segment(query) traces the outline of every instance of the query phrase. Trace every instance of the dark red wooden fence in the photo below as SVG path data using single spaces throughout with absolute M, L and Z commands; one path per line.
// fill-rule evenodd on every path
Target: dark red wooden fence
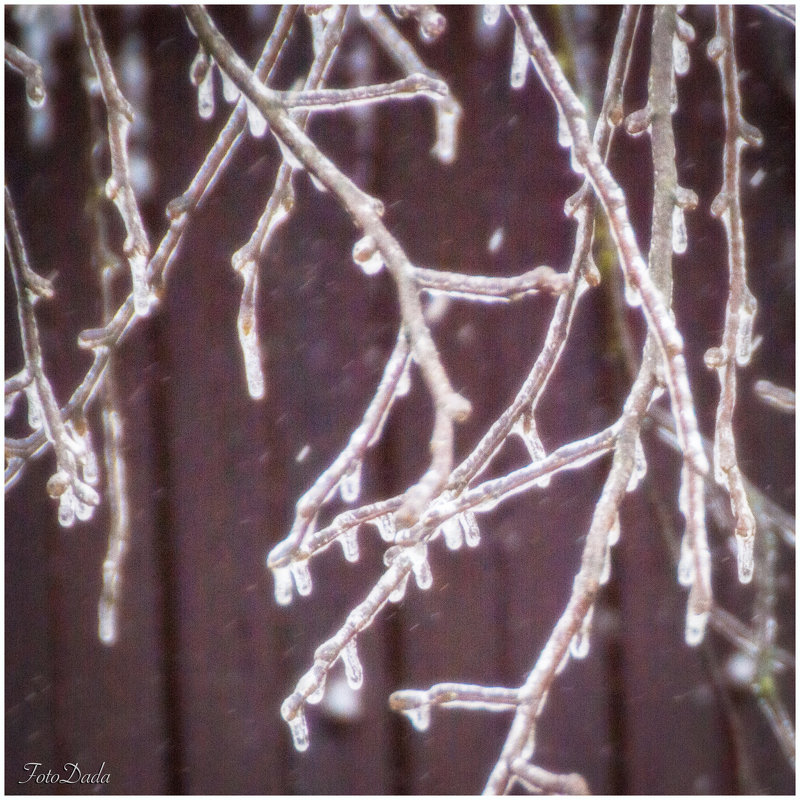
M 449 680 L 516 686 L 522 681 L 566 601 L 606 463 L 569 475 L 482 518 L 482 546 L 454 554 L 432 547 L 433 588 L 389 609 L 358 642 L 366 676 L 357 707 L 345 718 L 326 708 L 310 712 L 311 748 L 296 754 L 278 708 L 323 641 L 381 572 L 381 552 L 373 530 L 361 531 L 362 560 L 353 567 L 336 547 L 312 565 L 314 593 L 286 608 L 276 606 L 264 556 L 289 530 L 295 501 L 343 446 L 371 396 L 396 335 L 399 314 L 389 277 L 366 279 L 349 258 L 356 231 L 339 206 L 300 176 L 296 212 L 261 264 L 260 330 L 267 352 L 268 398 L 254 403 L 246 394 L 235 324 L 241 285 L 229 255 L 247 239 L 268 195 L 279 154 L 270 136 L 246 143 L 188 230 L 161 308 L 126 339 L 117 364 L 132 515 L 130 551 L 124 569 L 119 642 L 109 649 L 97 640 L 97 604 L 108 517 L 103 506 L 92 523 L 61 530 L 44 486 L 55 465 L 52 453 L 34 461 L 5 499 L 6 792 L 77 791 L 81 786 L 26 783 L 26 763 L 60 772 L 67 762 L 111 777 L 96 789 L 116 793 L 474 793 L 481 789 L 508 730 L 509 716 L 439 711 L 424 735 L 387 710 L 389 692 Z M 666 497 L 669 522 L 677 527 L 677 459 L 652 434 L 644 442 L 651 468 L 645 487 L 626 501 L 612 578 L 598 609 L 589 659 L 571 664 L 553 687 L 538 737 L 537 762 L 553 770 L 582 772 L 597 793 L 671 793 L 792 792 L 793 777 L 751 695 L 731 692 L 721 677 L 729 648 L 714 633 L 695 651 L 682 641 L 686 593 L 677 586 L 653 497 Z M 574 229 L 560 209 L 579 184 L 556 140 L 553 106 L 531 73 L 524 92 L 508 88 L 511 28 L 489 46 L 475 38 L 476 8 L 451 8 L 442 42 L 419 49 L 465 105 L 459 159 L 447 168 L 429 158 L 434 118 L 423 101 L 380 109 L 368 137 L 344 114 L 314 121 L 311 133 L 328 155 L 387 204 L 386 223 L 418 263 L 479 273 L 512 274 L 542 262 L 564 270 Z M 764 153 L 747 155 L 748 176 L 761 166 L 767 174 L 759 188 L 744 187 L 751 283 L 761 305 L 757 326 L 764 343 L 742 377 L 739 428 L 744 471 L 772 498 L 790 510 L 794 503 L 794 422 L 757 403 L 748 388 L 758 377 L 794 384 L 794 30 L 761 10 L 737 10 L 746 116 L 765 133 Z M 86 103 L 79 79 L 77 38 L 67 38 L 55 53 L 59 80 L 48 88 L 56 127 L 51 143 L 38 149 L 26 141 L 22 79 L 7 73 L 5 169 L 35 269 L 55 277 L 57 299 L 36 305 L 47 365 L 59 400 L 67 398 L 90 362 L 75 346 L 77 332 L 100 323 L 99 289 L 88 262 L 89 240 L 82 211 L 89 188 Z M 717 381 L 703 366 L 702 352 L 720 337 L 727 273 L 722 227 L 706 211 L 719 186 L 722 121 L 717 73 L 702 50 L 714 29 L 711 9 L 690 10 L 698 35 L 676 118 L 680 179 L 700 194 L 700 209 L 689 217 L 690 253 L 675 260 L 677 316 L 684 331 L 703 432 L 712 431 Z M 187 72 L 196 47 L 178 10 L 161 7 L 98 12 L 112 55 L 131 32 L 139 36 L 150 67 L 148 148 L 158 187 L 144 208 L 153 241 L 164 231 L 163 205 L 185 189 L 221 123 L 200 121 Z M 455 304 L 433 330 L 455 387 L 473 401 L 474 415 L 458 432 L 457 455 L 463 456 L 513 396 L 542 343 L 553 301 L 542 297 L 507 308 Z M 627 390 L 605 291 L 599 289 L 583 299 L 568 346 L 541 408 L 540 431 L 548 448 L 599 429 L 615 418 Z M 424 468 L 430 425 L 428 401 L 418 379 L 365 465 L 363 497 L 376 499 L 404 489 Z M 628 192 L 643 247 L 648 238 L 649 146 L 644 137 L 617 150 L 612 166 Z M 754 591 L 735 583 L 735 563 L 721 530 L 712 532 L 715 586 L 728 606 L 748 620 Z M 252 60 L 270 26 L 242 8 L 216 7 L 212 13 L 243 55 Z M 781 646 L 794 648 L 794 557 L 785 547 L 778 564 Z M 13 287 L 6 277 L 6 374 L 21 366 Z M 598 9 L 594 29 L 597 62 L 604 71 L 619 9 Z M 645 25 L 626 111 L 645 97 Z M 486 252 L 489 236 L 502 225 L 506 239 L 496 255 Z M 287 83 L 303 66 L 288 55 L 281 76 Z M 377 78 L 391 76 L 388 60 L 375 53 Z M 495 469 L 523 457 L 508 445 Z M 537 16 L 552 35 L 553 13 L 537 8 Z M 15 42 L 17 23 L 6 8 L 7 38 Z M 793 674 L 780 686 L 793 708 Z M 345 57 L 331 79 L 346 86 Z M 347 47 L 367 44 L 356 32 Z

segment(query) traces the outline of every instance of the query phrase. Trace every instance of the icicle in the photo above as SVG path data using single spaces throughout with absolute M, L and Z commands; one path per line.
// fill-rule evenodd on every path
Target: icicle
M 635 439 L 634 456 L 634 464 L 626 490 L 628 492 L 632 492 L 637 489 L 641 481 L 645 477 L 647 470 L 647 463 L 640 436 L 638 434 Z
M 285 701 L 281 711 L 283 717 L 289 726 L 295 748 L 298 752 L 302 752 L 308 749 L 309 745 L 309 737 L 307 724 L 302 707 L 297 709 L 294 717 L 289 718 L 289 709 Z
M 569 649 L 571 656 L 577 660 L 583 659 L 588 655 L 590 647 L 590 640 L 591 626 L 594 610 L 594 605 L 592 605 L 584 617 L 579 630 L 572 638 Z
M 256 138 L 262 138 L 268 129 L 267 121 L 258 109 L 249 98 L 245 97 L 247 112 L 248 125 L 252 136 Z
M 276 602 L 280 605 L 285 606 L 290 604 L 293 598 L 293 589 L 292 572 L 289 566 L 273 567 L 274 589 L 274 594 Z
M 357 652 L 357 648 L 355 638 L 349 640 L 342 650 L 340 656 L 345 669 L 345 673 L 348 685 L 353 690 L 357 690 L 363 685 L 363 669 Z
M 688 73 L 690 66 L 690 57 L 687 45 L 676 33 L 672 40 L 673 60 L 674 70 L 677 75 L 682 76 Z
M 94 507 L 81 501 L 76 497 L 73 502 L 73 506 L 76 518 L 80 521 L 88 521 L 93 515 L 94 511 Z
M 98 605 L 98 636 L 100 641 L 105 645 L 109 646 L 114 644 L 117 639 L 117 624 L 115 606 L 101 598 Z
M 488 26 L 495 26 L 499 20 L 501 8 L 500 4 L 487 4 L 483 6 L 483 23 Z
M 447 548 L 453 551 L 459 550 L 463 545 L 464 542 L 462 528 L 456 517 L 451 517 L 442 524 L 440 528 L 443 534 Z
M 571 148 L 573 143 L 572 136 L 569 127 L 567 119 L 560 106 L 557 107 L 558 115 L 558 121 L 557 134 L 558 144 L 563 148 Z
M 361 462 L 356 462 L 342 477 L 339 484 L 340 495 L 343 501 L 348 504 L 355 503 L 358 499 L 360 493 L 361 473 Z
M 678 582 L 683 586 L 689 587 L 694 583 L 695 573 L 694 554 L 688 536 L 684 534 L 681 541 L 680 556 L 678 567 Z
M 687 612 L 685 634 L 685 640 L 688 645 L 693 647 L 699 645 L 703 640 L 709 615 L 708 611 L 697 613 L 692 611 L 690 606 Z
M 409 555 L 412 561 L 412 568 L 417 585 L 419 589 L 424 590 L 428 589 L 432 586 L 433 580 L 431 569 L 427 557 L 427 546 L 423 541 L 408 549 Z
M 478 547 L 480 543 L 480 530 L 475 515 L 472 511 L 465 511 L 458 518 L 464 533 L 464 538 L 468 547 L 473 548 Z
M 682 254 L 686 252 L 688 245 L 688 236 L 685 221 L 684 210 L 679 205 L 674 205 L 672 213 L 672 248 L 674 253 L 678 254 Z
M 384 266 L 384 260 L 377 246 L 375 239 L 370 235 L 365 235 L 354 244 L 352 252 L 352 256 L 354 261 L 362 270 L 366 275 L 376 275 Z
M 232 79 L 222 70 L 220 70 L 222 80 L 223 94 L 224 99 L 229 103 L 236 103 L 241 95 L 240 91 Z
M 740 583 L 749 583 L 752 579 L 754 571 L 754 543 L 755 539 L 754 535 L 744 536 L 735 535 L 737 551 L 737 557 L 738 575 Z
M 757 301 L 748 288 L 745 286 L 743 302 L 739 310 L 739 320 L 736 341 L 736 362 L 738 366 L 743 367 L 749 365 L 754 349 L 753 329 L 757 306 Z
M 406 591 L 410 575 L 407 572 L 400 581 L 395 589 L 391 593 L 388 598 L 390 602 L 397 603 L 401 602 L 404 598 Z
M 339 541 L 342 547 L 345 559 L 349 562 L 354 563 L 358 561 L 360 555 L 357 534 L 358 528 L 355 526 L 342 533 L 339 537 Z
M 61 526 L 67 528 L 72 527 L 75 521 L 76 513 L 75 507 L 76 499 L 74 495 L 72 486 L 68 486 L 65 491 L 61 494 L 59 499 L 58 520 Z
M 295 560 L 290 563 L 290 568 L 298 593 L 302 596 L 308 596 L 312 590 L 312 580 L 307 560 L 296 561 Z
M 512 61 L 510 73 L 510 84 L 513 89 L 521 89 L 525 84 L 529 60 L 530 57 L 526 46 L 519 28 L 515 27 L 515 31 Z
M 395 542 L 396 530 L 394 517 L 392 513 L 387 514 L 376 518 L 372 522 L 377 526 L 382 540 L 388 542 Z
M 213 60 L 211 60 L 209 68 L 198 86 L 198 113 L 202 119 L 209 119 L 213 116 L 215 108 L 213 77 Z
M 455 161 L 458 127 L 462 113 L 461 109 L 453 98 L 448 96 L 437 102 L 435 106 L 437 139 L 430 153 L 445 165 Z
M 253 314 L 240 314 L 237 321 L 240 344 L 242 350 L 249 395 L 254 399 L 262 399 L 265 394 L 265 379 L 262 364 L 262 356 Z
M 43 414 L 38 392 L 35 383 L 31 382 L 24 389 L 27 401 L 28 423 L 32 430 L 38 430 L 42 425 Z

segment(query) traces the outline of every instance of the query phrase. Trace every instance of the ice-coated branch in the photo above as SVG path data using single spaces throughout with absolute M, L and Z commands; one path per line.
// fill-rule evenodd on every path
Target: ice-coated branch
M 53 290 L 45 280 L 30 281 L 33 275 L 9 190 L 5 186 L 5 242 L 17 297 L 17 307 L 26 371 L 32 380 L 25 387 L 28 405 L 28 418 L 32 429 L 40 428 L 43 435 L 52 444 L 56 454 L 57 470 L 48 482 L 47 489 L 50 496 L 59 499 L 59 522 L 66 527 L 72 526 L 76 517 L 82 520 L 90 519 L 100 499 L 93 486 L 98 480 L 96 459 L 88 437 L 85 420 L 81 417 L 64 421 L 49 381 L 45 374 L 38 328 L 33 307 L 34 296 L 47 296 Z
M 382 204 L 360 190 L 318 149 L 279 101 L 276 95 L 257 79 L 216 28 L 203 8 L 187 7 L 185 12 L 206 49 L 242 92 L 258 109 L 268 122 L 274 134 L 302 166 L 335 195 L 379 251 L 396 284 L 401 315 L 411 340 L 412 350 L 434 402 L 434 425 L 430 444 L 431 466 L 420 481 L 409 489 L 398 516 L 407 525 L 417 518 L 429 500 L 445 483 L 452 467 L 453 455 L 453 422 L 463 420 L 470 414 L 471 404 L 452 388 L 423 315 L 418 291 L 411 276 L 412 266 L 401 246 L 381 222 Z
M 362 8 L 362 19 L 375 38 L 379 41 L 388 56 L 408 75 L 419 73 L 425 74 L 435 81 L 441 80 L 439 76 L 424 64 L 414 48 L 401 34 L 379 7 L 371 6 Z M 458 129 L 463 112 L 460 104 L 450 93 L 435 102 L 437 137 L 431 153 L 444 164 L 452 163 L 456 158 Z M 422 22 L 419 30 L 424 39 Z M 439 34 L 445 29 L 442 25 Z M 438 30 L 438 24 L 433 27 Z M 441 15 L 434 11 L 442 19 Z
M 794 391 L 788 388 L 777 385 L 770 381 L 762 379 L 756 382 L 753 386 L 753 390 L 757 397 L 765 404 L 774 409 L 787 414 L 794 414 L 796 406 L 796 396 Z
M 129 130 L 133 120 L 133 109 L 120 91 L 93 9 L 89 6 L 81 6 L 79 11 L 85 39 L 100 85 L 108 116 L 108 132 L 112 174 L 105 186 L 106 195 L 117 207 L 126 229 L 126 237 L 122 248 L 131 269 L 134 310 L 138 316 L 147 316 L 157 299 L 148 281 L 147 268 L 151 252 L 150 243 L 142 220 L 132 183 L 127 141 Z
M 531 764 L 521 758 L 514 761 L 511 765 L 512 776 L 518 781 L 535 793 L 562 795 L 587 795 L 591 794 L 588 784 L 583 776 L 577 773 L 563 774 L 555 774 Z
M 23 75 L 25 82 L 26 95 L 30 104 L 36 108 L 42 107 L 46 99 L 46 92 L 42 67 L 37 61 L 31 58 L 16 46 L 6 41 L 5 46 L 5 62 L 13 69 Z
M 519 703 L 519 689 L 513 689 L 454 683 L 442 683 L 431 686 L 427 691 L 411 690 L 394 691 L 388 700 L 391 710 L 404 712 L 418 729 L 426 729 L 430 718 L 430 709 L 435 706 L 485 711 L 512 711 Z
M 707 366 L 716 370 L 720 381 L 721 391 L 717 411 L 714 445 L 714 478 L 729 491 L 734 518 L 738 555 L 738 571 L 740 582 L 750 582 L 754 567 L 753 552 L 756 527 L 738 464 L 733 428 L 736 398 L 736 367 L 749 364 L 754 347 L 753 329 L 757 303 L 746 282 L 746 248 L 740 196 L 740 159 L 746 145 L 759 147 L 763 140 L 762 134 L 742 117 L 738 70 L 734 46 L 734 16 L 732 6 L 718 6 L 716 10 L 717 24 L 715 36 L 709 41 L 707 53 L 716 62 L 721 76 L 723 105 L 726 129 L 723 156 L 723 186 L 711 206 L 712 214 L 723 221 L 728 242 L 729 290 L 721 345 L 706 352 L 705 359 Z

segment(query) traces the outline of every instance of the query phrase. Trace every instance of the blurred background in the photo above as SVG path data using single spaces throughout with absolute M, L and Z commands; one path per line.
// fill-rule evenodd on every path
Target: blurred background
M 97 638 L 97 606 L 109 519 L 105 502 L 91 521 L 63 530 L 45 486 L 56 465 L 52 452 L 32 461 L 5 497 L 6 792 L 42 792 L 23 771 L 30 761 L 58 771 L 68 762 L 111 775 L 97 790 L 117 794 L 180 793 L 460 794 L 480 792 L 504 741 L 511 716 L 436 709 L 426 734 L 387 709 L 391 691 L 447 681 L 516 686 L 523 681 L 566 603 L 608 460 L 567 474 L 480 517 L 482 546 L 450 553 L 439 540 L 430 549 L 434 586 L 388 608 L 359 639 L 365 686 L 353 694 L 336 665 L 323 704 L 308 711 L 311 748 L 297 754 L 278 709 L 325 640 L 381 574 L 383 545 L 372 525 L 361 528 L 361 561 L 349 565 L 336 546 L 312 562 L 313 594 L 277 607 L 264 556 L 289 531 L 296 501 L 341 450 L 370 400 L 395 340 L 399 319 L 393 284 L 385 273 L 368 278 L 351 262 L 357 232 L 339 204 L 299 175 L 295 210 L 261 262 L 258 325 L 266 354 L 267 398 L 256 402 L 248 397 L 236 329 L 241 282 L 229 257 L 249 238 L 271 189 L 280 156 L 274 138 L 247 139 L 187 229 L 161 306 L 125 338 L 113 365 L 123 420 L 132 534 L 122 579 L 118 642 L 107 648 Z M 588 659 L 571 663 L 553 686 L 537 737 L 536 763 L 557 772 L 582 772 L 597 793 L 791 793 L 795 775 L 770 726 L 739 651 L 712 629 L 696 650 L 683 643 L 686 593 L 677 583 L 672 553 L 682 526 L 676 503 L 680 460 L 652 428 L 643 438 L 649 473 L 637 492 L 626 497 L 610 582 L 598 601 Z M 522 91 L 508 86 L 514 28 L 507 16 L 488 28 L 478 7 L 447 7 L 447 31 L 435 44 L 420 43 L 412 20 L 396 22 L 426 63 L 441 74 L 464 107 L 457 159 L 447 166 L 430 157 L 436 126 L 424 99 L 311 118 L 310 135 L 347 175 L 386 204 L 386 224 L 419 266 L 509 276 L 543 263 L 566 271 L 576 228 L 563 214 L 564 200 L 581 185 L 556 139 L 556 110 L 531 69 Z M 75 344 L 80 330 L 101 325 L 102 308 L 86 203 L 92 193 L 89 105 L 81 82 L 81 28 L 70 8 L 5 7 L 6 38 L 26 50 L 41 48 L 49 101 L 41 111 L 27 106 L 22 76 L 5 71 L 5 172 L 34 269 L 54 280 L 57 296 L 35 306 L 48 374 L 63 405 L 92 362 Z M 748 248 L 748 282 L 759 303 L 756 332 L 764 341 L 740 373 L 736 425 L 741 469 L 768 500 L 792 514 L 795 502 L 795 423 L 758 400 L 751 387 L 761 378 L 795 388 L 795 189 L 794 26 L 762 10 L 736 7 L 737 41 L 744 115 L 764 133 L 764 147 L 744 156 L 742 193 Z M 139 196 L 153 246 L 166 231 L 165 204 L 184 191 L 228 116 L 217 74 L 215 117 L 202 121 L 188 71 L 198 47 L 178 9 L 140 6 L 96 9 L 109 52 L 139 121 L 130 138 Z M 718 71 L 704 54 L 715 27 L 713 7 L 690 7 L 686 13 L 697 34 L 675 117 L 679 182 L 699 193 L 700 206 L 688 216 L 689 250 L 674 260 L 676 318 L 684 336 L 701 431 L 712 437 L 719 386 L 701 356 L 721 338 L 728 276 L 724 230 L 707 210 L 720 185 L 723 124 Z M 503 307 L 451 302 L 427 310 L 452 385 L 473 402 L 473 415 L 457 432 L 456 459 L 463 458 L 512 399 L 539 352 L 555 304 L 546 296 Z M 563 356 L 539 408 L 537 424 L 547 450 L 599 430 L 617 418 L 629 387 L 623 340 L 630 335 L 638 353 L 645 332 L 636 312 L 620 311 L 620 279 L 606 269 L 606 280 L 581 300 Z M 794 549 L 772 529 L 760 534 L 758 578 L 748 586 L 738 584 L 729 528 L 709 526 L 716 600 L 755 631 L 764 623 L 764 602 L 774 605 L 778 645 L 794 654 Z M 412 370 L 412 391 L 396 403 L 382 438 L 364 464 L 361 502 L 398 494 L 425 471 L 432 414 L 419 373 Z M 619 8 L 537 6 L 532 12 L 591 108 L 599 108 Z M 649 139 L 617 132 L 610 165 L 626 192 L 641 248 L 648 247 L 652 180 Z M 332 87 L 394 79 L 399 72 L 352 14 L 329 81 Z M 214 7 L 211 15 L 241 55 L 254 64 L 278 12 L 275 8 Z M 308 68 L 311 46 L 307 20 L 299 13 L 274 84 L 286 89 Z M 650 10 L 643 11 L 625 102 L 626 114 L 646 101 Z M 23 367 L 14 286 L 6 271 L 5 375 Z M 525 447 L 512 438 L 492 463 L 487 478 L 526 463 Z M 794 670 L 768 674 L 790 715 L 794 708 Z M 24 402 L 5 423 L 9 436 L 26 435 Z M 118 248 L 125 233 L 112 207 L 107 215 Z M 89 416 L 98 448 L 101 428 L 97 409 Z

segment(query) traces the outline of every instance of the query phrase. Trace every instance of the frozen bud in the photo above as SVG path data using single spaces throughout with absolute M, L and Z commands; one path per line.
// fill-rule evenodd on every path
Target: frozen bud
M 684 210 L 693 210 L 697 207 L 699 200 L 698 195 L 691 189 L 679 186 L 675 190 L 675 204 Z
M 357 241 L 354 246 L 352 252 L 354 262 L 368 275 L 373 275 L 378 273 L 384 266 L 384 260 L 377 246 L 375 239 L 370 235 L 366 235 Z
M 704 355 L 704 362 L 709 369 L 719 369 L 726 365 L 728 360 L 727 355 L 724 349 L 720 347 L 712 347 L 707 350 Z
M 677 15 L 676 24 L 677 22 L 676 32 L 678 37 L 684 42 L 688 44 L 695 40 L 695 31 L 692 25 L 681 17 Z
M 70 480 L 69 475 L 64 471 L 60 470 L 51 476 L 47 483 L 47 492 L 50 497 L 55 498 L 61 497 L 70 485 Z
M 738 121 L 739 133 L 740 137 L 751 147 L 760 148 L 763 143 L 763 135 L 759 129 L 742 118 L 740 117 Z
M 421 39 L 427 43 L 431 43 L 437 40 L 444 32 L 446 28 L 446 18 L 432 7 L 426 7 L 422 12 L 419 19 L 419 34 Z
M 707 49 L 707 54 L 710 59 L 717 60 L 722 56 L 727 48 L 724 38 L 719 36 L 715 36 L 708 42 Z
M 720 193 L 718 193 L 712 202 L 710 208 L 711 215 L 716 218 L 720 218 L 728 208 L 730 201 L 728 193 L 723 189 Z

